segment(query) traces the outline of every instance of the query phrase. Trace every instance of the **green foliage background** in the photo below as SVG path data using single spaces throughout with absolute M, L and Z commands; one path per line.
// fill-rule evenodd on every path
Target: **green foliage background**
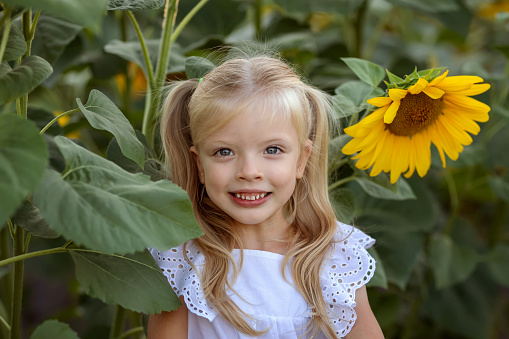
M 163 180 L 159 140 L 155 132 L 161 85 L 167 80 L 200 77 L 216 65 L 203 58 L 216 48 L 254 41 L 278 51 L 315 85 L 333 94 L 336 118 L 343 128 L 356 122 L 371 110 L 365 100 L 384 94 L 385 69 L 401 77 L 418 70 L 446 66 L 452 75 L 478 75 L 493 86 L 489 91 L 475 98 L 491 106 L 490 119 L 456 162 L 449 161 L 443 170 L 436 150 L 432 149 L 432 166 L 426 178 L 415 177 L 391 185 L 386 175 L 370 178 L 339 151 L 350 138 L 341 133 L 330 142 L 330 192 L 339 220 L 357 225 L 378 240 L 371 252 L 378 261 L 377 272 L 368 290 L 372 308 L 387 338 L 504 338 L 509 336 L 509 156 L 506 148 L 509 141 L 509 3 L 505 1 L 456 0 L 234 0 L 168 1 L 160 0 L 94 0 L 77 2 L 58 0 L 0 0 L 0 338 L 143 338 L 143 315 L 173 309 L 179 304 L 145 247 L 168 248 L 200 235 L 185 193 L 168 180 Z M 228 53 L 228 49 L 221 49 L 216 55 Z

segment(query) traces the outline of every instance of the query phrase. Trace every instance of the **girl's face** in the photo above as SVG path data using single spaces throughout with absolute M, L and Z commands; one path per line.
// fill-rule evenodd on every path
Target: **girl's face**
M 304 148 L 299 147 L 299 139 L 294 125 L 278 115 L 268 123 L 268 117 L 253 110 L 238 115 L 214 133 L 205 139 L 196 147 L 191 147 L 199 172 L 199 179 L 205 186 L 209 197 L 217 206 L 231 217 L 240 225 L 258 225 L 287 226 L 283 211 L 283 207 L 293 194 L 297 180 L 302 177 L 311 149 L 311 143 L 309 139 Z

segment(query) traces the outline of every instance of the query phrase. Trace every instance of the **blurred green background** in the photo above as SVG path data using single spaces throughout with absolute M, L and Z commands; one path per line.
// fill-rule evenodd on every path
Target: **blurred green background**
M 340 220 L 357 225 L 377 240 L 373 253 L 379 261 L 377 274 L 368 291 L 372 308 L 387 338 L 509 338 L 509 153 L 507 149 L 509 142 L 509 1 L 450 0 L 209 0 L 184 28 L 172 46 L 166 74 L 166 80 L 186 79 L 186 59 L 192 56 L 205 56 L 220 47 L 237 45 L 247 41 L 256 41 L 278 51 L 316 86 L 334 95 L 339 86 L 358 79 L 340 58 L 355 57 L 371 61 L 400 76 L 411 73 L 417 68 L 447 67 L 452 75 L 477 75 L 492 85 L 491 90 L 475 98 L 491 106 L 490 121 L 481 125 L 481 132 L 454 163 L 448 159 L 447 168 L 443 170 L 436 150 L 432 149 L 432 167 L 425 178 L 414 177 L 399 184 L 411 187 L 414 198 L 383 182 L 375 191 L 353 180 L 330 191 Z M 154 1 L 153 9 L 135 10 L 136 1 L 110 1 L 110 10 L 101 14 L 96 24 L 84 24 L 71 18 L 64 19 L 42 10 L 32 45 L 32 54 L 43 57 L 53 66 L 53 73 L 29 94 L 28 117 L 41 128 L 57 115 L 76 108 L 76 97 L 86 102 L 91 90 L 98 89 L 117 105 L 137 131 L 142 129 L 147 84 L 145 66 L 136 33 L 125 9 L 131 9 L 140 26 L 152 58 L 157 54 L 164 10 L 162 1 Z M 83 338 L 105 338 L 109 336 L 116 307 L 86 295 L 76 280 L 70 256 L 55 255 L 26 260 L 22 316 L 22 337 L 28 337 L 36 327 L 46 319 L 57 319 L 68 324 Z M 104 157 L 111 139 L 111 133 L 91 128 L 84 115 L 77 111 L 60 119 L 45 133 L 76 139 L 89 150 Z M 332 166 L 331 182 L 354 175 L 362 176 L 338 150 L 346 138 L 336 138 L 331 145 L 332 161 L 339 161 L 339 166 Z M 30 251 L 60 246 L 63 239 L 34 238 L 30 245 Z M 194 7 L 198 1 L 188 0 L 178 2 L 177 26 Z M 140 324 L 139 314 L 127 313 L 125 320 L 125 330 Z M 0 115 L 16 112 L 16 102 L 0 105 Z M 6 280 L 9 266 L 0 267 L 0 279 Z M 5 302 L 0 305 L 0 314 L 7 314 Z M 346 119 L 338 119 L 344 128 L 350 122 Z M 156 136 L 155 151 L 162 153 Z M 131 338 L 144 337 L 139 333 Z

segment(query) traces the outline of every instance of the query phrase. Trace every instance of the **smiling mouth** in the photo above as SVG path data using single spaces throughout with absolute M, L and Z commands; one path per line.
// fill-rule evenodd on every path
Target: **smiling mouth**
M 231 193 L 235 198 L 244 200 L 255 201 L 263 198 L 271 194 L 271 192 L 268 192 L 264 193 Z

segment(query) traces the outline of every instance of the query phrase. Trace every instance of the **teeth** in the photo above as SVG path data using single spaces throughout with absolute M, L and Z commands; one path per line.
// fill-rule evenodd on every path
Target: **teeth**
M 268 193 L 263 193 L 254 195 L 248 194 L 250 195 L 245 195 L 237 193 L 236 192 L 235 197 L 239 199 L 248 200 L 252 201 L 257 200 L 261 198 L 264 198 L 267 194 Z

